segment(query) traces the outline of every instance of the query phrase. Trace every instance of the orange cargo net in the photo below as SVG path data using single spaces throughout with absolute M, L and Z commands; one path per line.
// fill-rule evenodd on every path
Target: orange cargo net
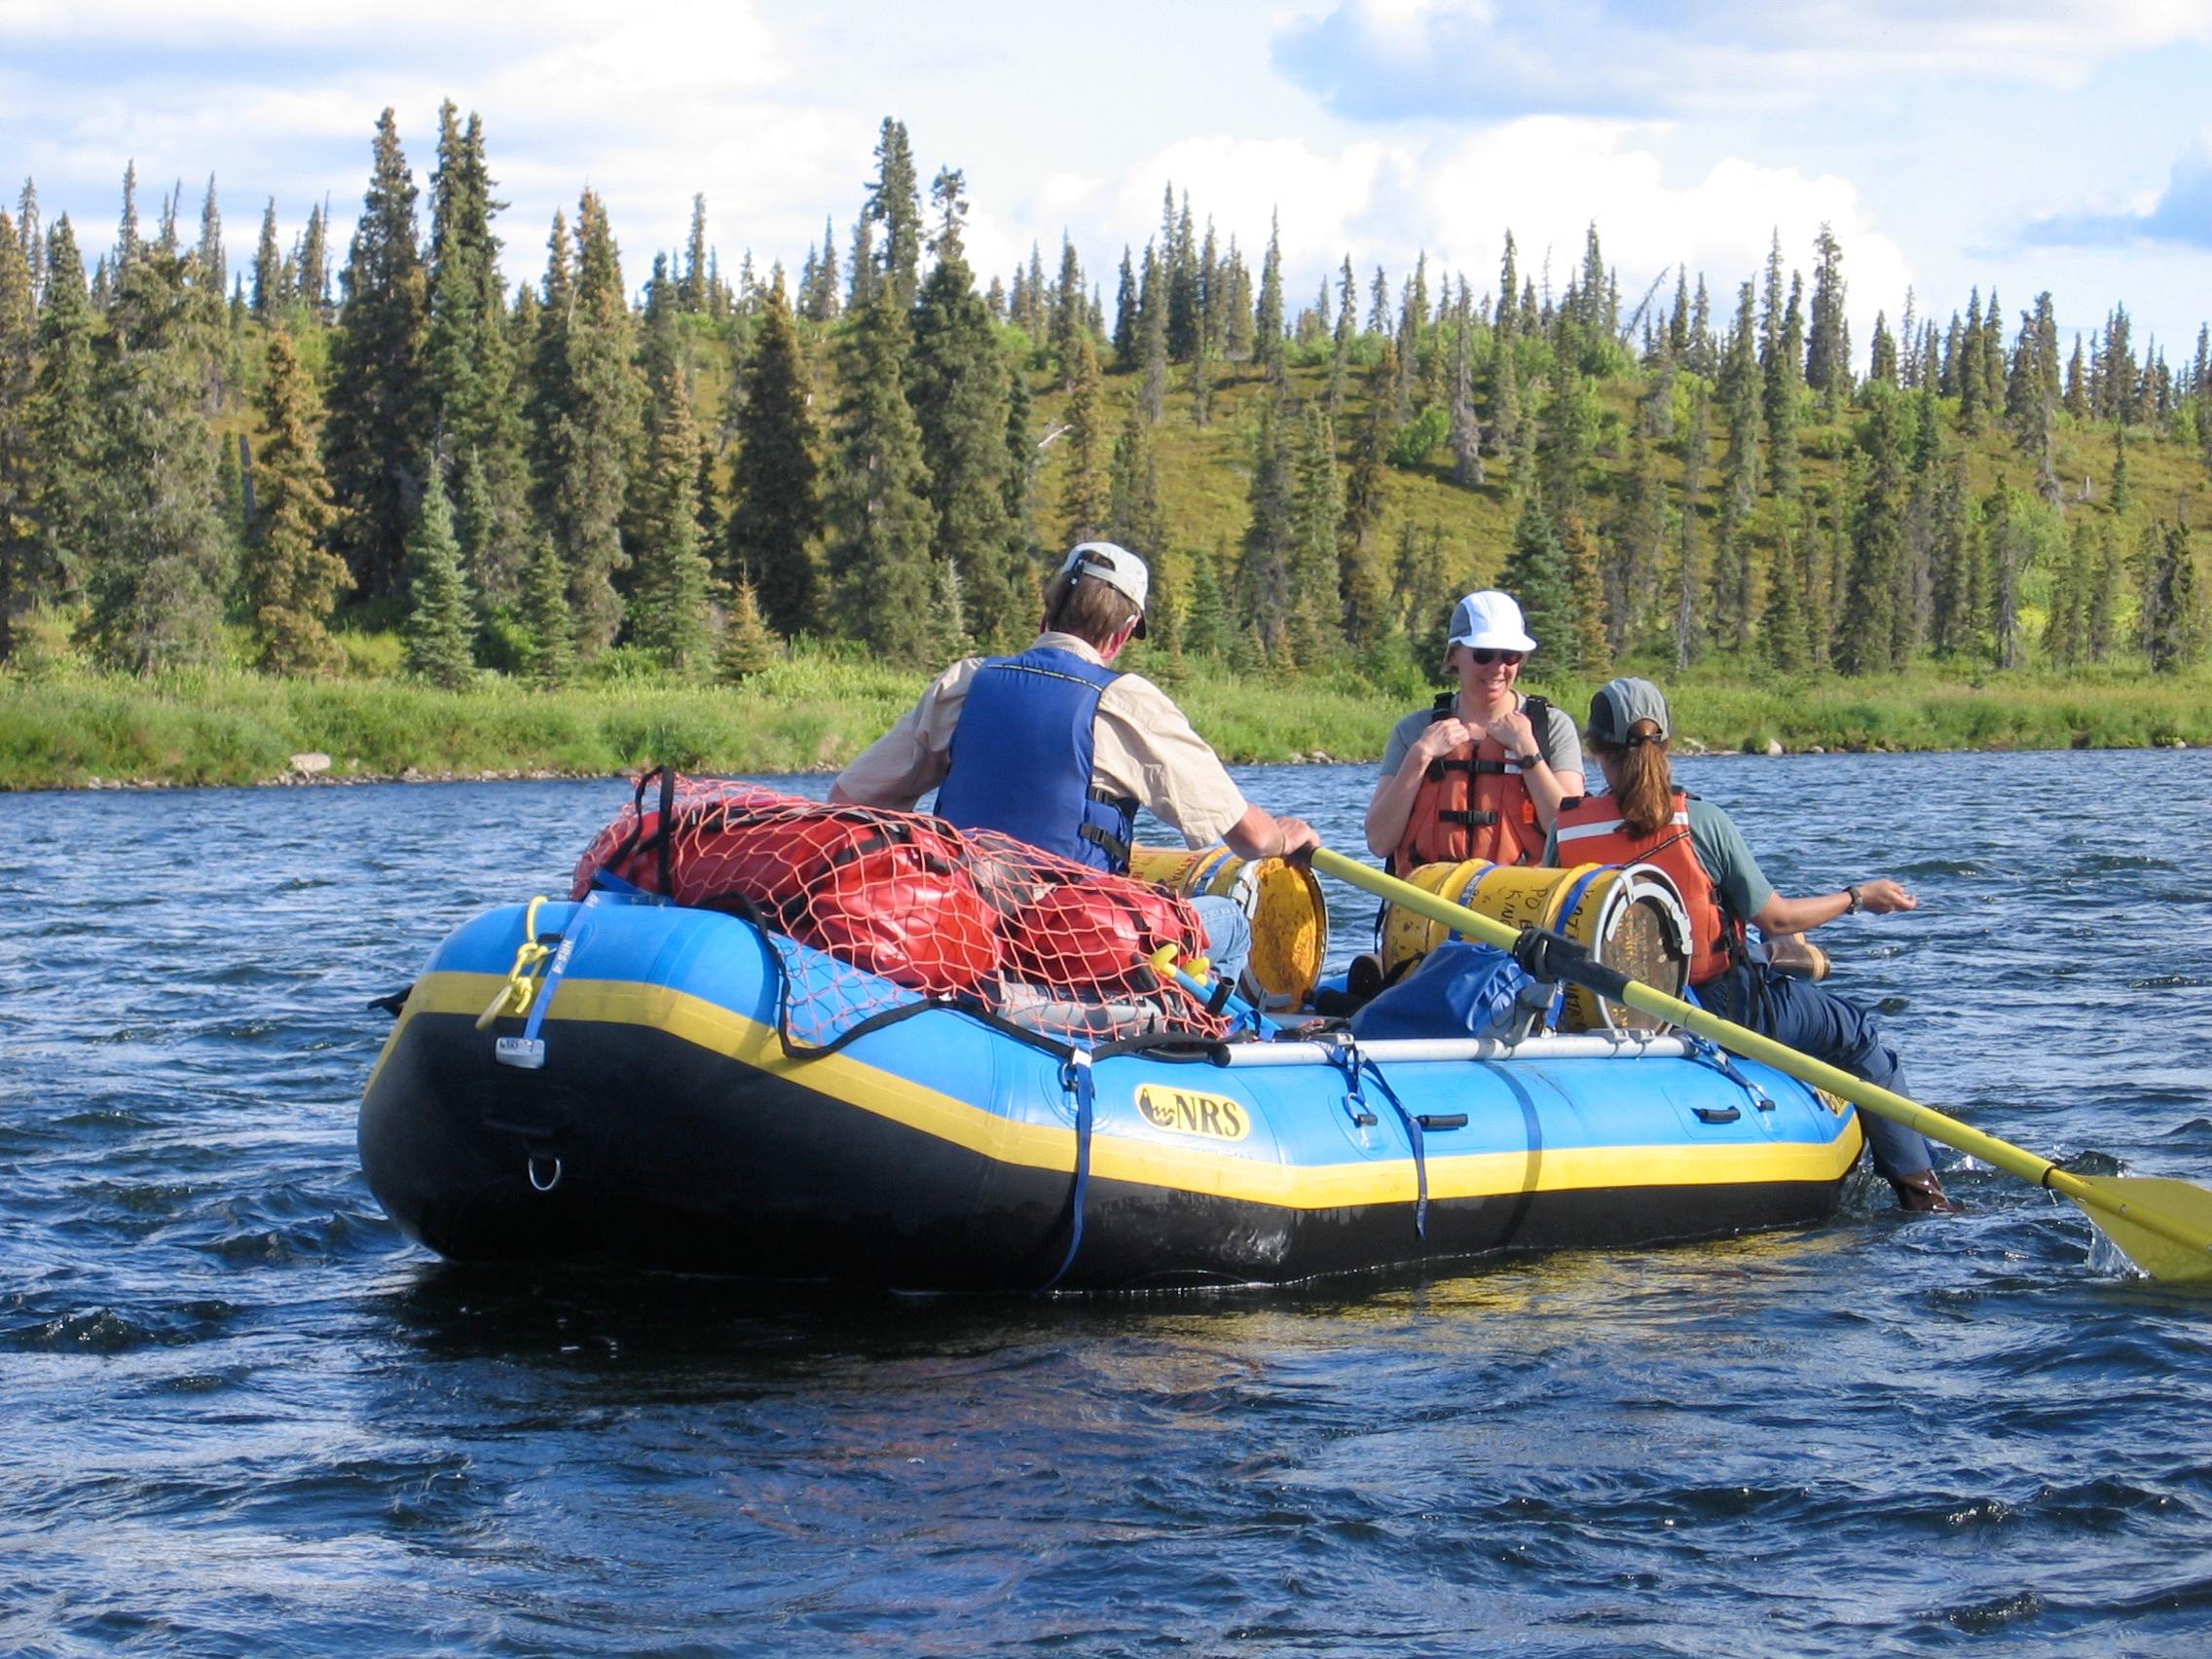
M 1151 959 L 1164 945 L 1190 957 L 1203 952 L 1203 930 L 1187 901 L 1159 887 L 1075 864 L 996 832 L 956 830 L 935 817 L 849 806 L 829 806 L 738 781 L 683 778 L 655 771 L 639 779 L 634 802 L 595 837 L 577 865 L 571 897 L 585 896 L 602 872 L 679 903 L 741 914 L 760 924 L 784 970 L 778 1029 L 793 1051 L 829 1048 L 876 1015 L 932 1002 L 967 1007 L 1051 1038 L 1088 1046 L 1157 1032 L 1222 1038 L 1231 1025 Z

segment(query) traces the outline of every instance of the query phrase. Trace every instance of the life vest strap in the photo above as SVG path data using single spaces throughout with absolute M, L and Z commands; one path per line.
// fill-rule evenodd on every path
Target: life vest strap
M 1431 760 L 1424 775 L 1431 781 L 1441 781 L 1447 772 L 1462 772 L 1474 775 L 1518 775 L 1520 767 L 1509 762 L 1485 758 L 1444 756 Z
M 1476 809 L 1437 811 L 1433 816 L 1435 822 L 1442 824 L 1454 824 L 1473 828 L 1483 828 L 1493 826 L 1499 822 L 1499 813 Z

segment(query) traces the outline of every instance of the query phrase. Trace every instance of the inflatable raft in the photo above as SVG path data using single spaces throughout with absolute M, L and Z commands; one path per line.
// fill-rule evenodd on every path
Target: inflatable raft
M 909 984 L 853 966 L 853 951 L 796 940 L 751 903 L 716 910 L 638 891 L 602 870 L 577 900 L 502 907 L 466 923 L 438 946 L 405 1000 L 366 1089 L 358 1139 L 368 1183 L 405 1234 L 442 1255 L 461 1260 L 613 1260 L 669 1270 L 797 1279 L 831 1278 L 911 1290 L 1124 1290 L 1282 1282 L 1519 1249 L 1629 1246 L 1815 1223 L 1832 1215 L 1862 1140 L 1851 1108 L 1776 1072 L 1674 1033 L 1622 1027 L 1506 1040 L 1461 1036 L 1359 1042 L 1339 1025 L 1283 1031 L 1100 1025 L 1049 997 L 1024 1005 Z M 794 1041 L 793 1012 L 859 980 L 883 993 L 826 1041 Z M 912 979 L 878 950 L 876 968 Z

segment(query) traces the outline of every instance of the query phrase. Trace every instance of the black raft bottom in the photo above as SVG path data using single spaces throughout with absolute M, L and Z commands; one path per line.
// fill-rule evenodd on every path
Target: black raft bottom
M 1073 1179 L 1068 1173 L 1009 1165 L 645 1026 L 561 1024 L 551 1035 L 552 1065 L 535 1073 L 497 1065 L 489 1039 L 464 1015 L 413 1015 L 363 1106 L 359 1134 L 363 1169 L 383 1205 L 408 1235 L 455 1261 L 614 1261 L 667 1271 L 792 1279 L 834 1278 L 903 1289 L 1027 1291 L 1046 1284 L 1068 1255 Z M 1814 1224 L 1834 1214 L 1842 1181 L 1558 1191 L 1429 1202 L 1422 1240 L 1411 1202 L 1305 1210 L 1092 1177 L 1084 1198 L 1082 1245 L 1058 1288 L 1099 1290 L 1279 1283 L 1515 1250 L 1625 1247 Z

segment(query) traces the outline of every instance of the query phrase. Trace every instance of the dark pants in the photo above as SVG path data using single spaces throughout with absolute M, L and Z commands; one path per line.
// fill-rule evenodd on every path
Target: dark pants
M 1764 965 L 1740 964 L 1696 988 L 1699 1000 L 1712 1012 L 1877 1086 L 1902 1093 L 1901 1067 L 1896 1052 L 1885 1045 L 1872 1015 L 1856 1004 L 1805 979 L 1791 977 Z M 1859 1115 L 1877 1173 L 1888 1180 L 1917 1174 L 1933 1167 L 1929 1144 L 1919 1132 L 1863 1110 Z

